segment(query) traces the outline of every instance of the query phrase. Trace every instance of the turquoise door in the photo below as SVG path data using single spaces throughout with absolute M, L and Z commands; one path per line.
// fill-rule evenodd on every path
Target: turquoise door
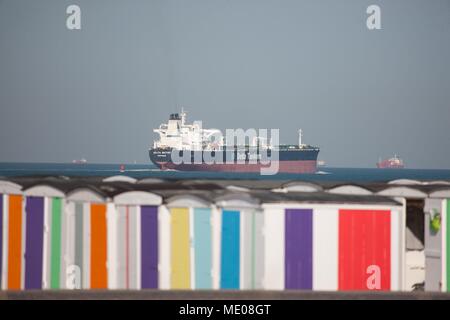
M 240 211 L 223 210 L 222 217 L 222 230 L 221 253 L 221 278 L 220 280 L 222 289 L 239 289 L 240 285 Z
M 211 265 L 212 257 L 211 250 L 212 252 L 211 240 L 212 242 L 211 233 L 211 210 L 208 208 L 194 208 L 194 231 L 195 269 L 195 289 L 212 289 L 212 282 Z

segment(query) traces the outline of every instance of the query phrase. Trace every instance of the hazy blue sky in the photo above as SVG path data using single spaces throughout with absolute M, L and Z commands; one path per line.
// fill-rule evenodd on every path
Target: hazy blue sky
M 303 128 L 305 142 L 321 146 L 320 157 L 330 165 L 373 167 L 379 156 L 386 157 L 398 153 L 412 168 L 450 168 L 450 0 L 370 0 L 149 0 L 145 1 L 81 0 L 66 1 L 58 0 L 0 0 L 0 161 L 41 161 L 62 162 L 84 157 L 91 162 L 148 162 L 148 148 L 156 136 L 151 132 L 173 112 L 185 105 L 190 120 L 203 120 L 204 127 L 229 128 L 281 128 L 281 142 L 297 143 L 297 128 Z M 66 28 L 66 7 L 71 4 L 80 5 L 82 13 L 82 30 L 70 31 Z M 371 3 L 381 6 L 382 30 L 370 31 L 366 28 L 366 9 Z

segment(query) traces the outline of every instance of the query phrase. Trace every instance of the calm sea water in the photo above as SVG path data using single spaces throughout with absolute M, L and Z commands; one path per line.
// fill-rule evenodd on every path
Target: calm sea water
M 40 176 L 60 175 L 67 176 L 100 176 L 104 177 L 116 175 L 125 175 L 140 179 L 145 178 L 176 179 L 265 179 L 288 180 L 327 181 L 386 181 L 396 179 L 443 180 L 450 180 L 450 170 L 401 169 L 354 168 L 343 168 L 321 167 L 317 173 L 313 174 L 290 174 L 282 173 L 271 176 L 263 176 L 253 173 L 198 172 L 162 171 L 152 165 L 131 164 L 125 165 L 125 172 L 120 172 L 120 164 L 87 164 L 81 165 L 77 164 L 47 163 L 0 163 L 0 177 L 27 176 L 33 175 Z

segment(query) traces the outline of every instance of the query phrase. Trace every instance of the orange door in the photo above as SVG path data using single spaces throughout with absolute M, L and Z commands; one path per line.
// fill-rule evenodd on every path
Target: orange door
M 106 205 L 102 204 L 92 204 L 91 207 L 91 278 L 90 280 L 92 289 L 107 289 L 107 233 L 106 210 Z
M 9 221 L 8 244 L 8 289 L 17 290 L 21 289 L 21 277 L 22 255 L 22 196 L 18 195 L 9 195 Z

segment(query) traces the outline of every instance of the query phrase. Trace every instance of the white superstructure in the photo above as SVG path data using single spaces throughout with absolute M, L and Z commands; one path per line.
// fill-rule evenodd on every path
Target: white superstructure
M 186 112 L 182 109 L 181 113 L 171 114 L 168 123 L 161 124 L 159 128 L 154 130 L 154 132 L 159 134 L 160 139 L 154 142 L 154 148 L 172 148 L 182 150 L 219 150 L 223 145 L 223 138 L 220 130 L 216 129 L 202 129 L 202 121 L 194 121 L 193 124 L 186 124 Z

